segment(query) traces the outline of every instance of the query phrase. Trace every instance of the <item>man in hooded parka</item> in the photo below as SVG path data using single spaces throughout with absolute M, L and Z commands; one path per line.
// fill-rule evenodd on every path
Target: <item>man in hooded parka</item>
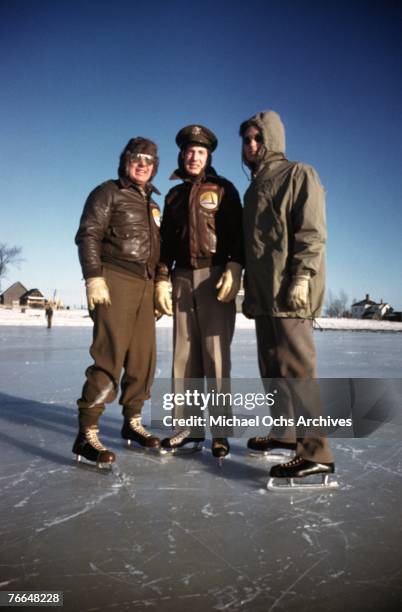
M 316 383 L 308 384 L 308 379 L 316 379 L 316 356 L 313 338 L 313 319 L 319 315 L 323 303 L 325 279 L 325 251 L 326 231 L 324 190 L 313 167 L 297 162 L 290 162 L 285 156 L 285 130 L 279 115 L 272 111 L 264 111 L 242 123 L 240 130 L 243 161 L 251 171 L 251 183 L 244 197 L 245 291 L 244 314 L 250 318 L 255 318 L 259 367 L 262 379 L 305 379 L 304 410 L 315 416 L 320 412 L 318 387 Z M 251 438 L 248 442 L 249 449 L 265 452 L 280 449 L 296 450 L 296 458 L 289 463 L 275 466 L 270 470 L 273 477 L 301 477 L 316 473 L 327 474 L 334 472 L 333 458 L 327 439 L 317 431 L 300 437 L 291 423 L 297 423 L 296 405 L 300 399 L 293 385 L 283 383 L 288 402 L 281 414 L 287 417 L 289 426 L 272 429 L 268 436 Z

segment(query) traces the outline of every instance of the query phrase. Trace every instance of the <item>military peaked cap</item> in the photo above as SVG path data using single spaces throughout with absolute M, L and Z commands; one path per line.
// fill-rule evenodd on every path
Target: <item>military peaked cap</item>
M 191 144 L 197 144 L 206 147 L 211 153 L 217 148 L 218 141 L 214 133 L 210 130 L 202 125 L 192 124 L 181 129 L 176 136 L 176 142 L 179 148 L 182 150 Z

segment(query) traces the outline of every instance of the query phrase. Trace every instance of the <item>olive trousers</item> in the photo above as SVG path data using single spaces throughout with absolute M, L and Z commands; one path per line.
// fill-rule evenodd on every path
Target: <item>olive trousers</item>
M 154 280 L 135 276 L 104 266 L 103 274 L 110 293 L 111 305 L 98 304 L 91 314 L 94 321 L 93 342 L 89 350 L 94 362 L 86 371 L 86 381 L 83 387 L 81 397 L 77 402 L 79 409 L 79 424 L 81 430 L 97 423 L 106 403 L 112 402 L 117 396 L 120 384 L 121 391 L 119 402 L 123 407 L 122 412 L 126 418 L 139 415 L 144 401 L 150 397 L 150 391 L 154 376 L 156 356 L 154 306 Z
M 271 409 L 271 415 L 275 418 L 283 416 L 288 422 L 297 423 L 299 417 L 311 418 L 320 416 L 321 410 L 319 387 L 316 381 L 316 354 L 313 336 L 312 321 L 308 319 L 259 316 L 255 319 L 259 368 L 266 390 L 271 389 L 272 382 L 266 379 L 277 379 L 273 382 L 278 391 L 278 400 Z M 334 460 L 327 438 L 315 427 L 311 433 L 299 436 L 301 429 L 296 429 L 295 424 L 282 427 L 272 428 L 270 436 L 288 442 L 297 442 L 296 454 L 311 461 L 330 463 Z

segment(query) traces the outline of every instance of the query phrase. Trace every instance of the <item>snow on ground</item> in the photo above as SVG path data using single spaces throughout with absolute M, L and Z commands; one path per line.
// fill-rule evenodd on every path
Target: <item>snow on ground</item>
M 343 318 L 334 319 L 328 318 L 317 318 L 318 326 L 326 330 L 353 330 L 376 331 L 402 331 L 402 322 L 381 321 Z M 0 325 L 9 325 L 46 326 L 46 320 L 44 310 L 28 309 L 23 313 L 20 309 L 9 309 L 4 307 L 0 307 Z M 53 326 L 92 326 L 92 322 L 88 314 L 87 310 L 65 310 L 55 311 L 53 318 Z M 236 327 L 242 329 L 254 328 L 254 321 L 248 319 L 241 314 L 237 314 Z M 158 321 L 157 326 L 161 328 L 171 327 L 172 323 L 172 318 L 164 316 Z

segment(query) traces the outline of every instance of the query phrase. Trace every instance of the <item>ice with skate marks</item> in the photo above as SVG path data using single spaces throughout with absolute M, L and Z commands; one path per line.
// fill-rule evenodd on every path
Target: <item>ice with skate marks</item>
M 317 475 L 306 477 L 295 477 L 291 478 L 275 477 L 270 477 L 267 483 L 267 489 L 271 491 L 291 492 L 298 491 L 315 491 L 320 493 L 327 492 L 331 492 L 340 488 L 338 481 L 330 479 L 330 474 L 317 474 Z M 317 478 L 321 478 L 321 482 L 317 482 Z
M 76 460 L 77 469 L 86 470 L 93 473 L 99 474 L 103 477 L 107 477 L 112 479 L 111 487 L 113 490 L 129 486 L 131 490 L 134 479 L 132 475 L 128 475 L 120 470 L 119 465 L 117 461 L 111 462 L 103 462 L 99 463 L 91 462 L 80 455 L 80 460 Z M 132 492 L 129 495 L 134 496 Z

